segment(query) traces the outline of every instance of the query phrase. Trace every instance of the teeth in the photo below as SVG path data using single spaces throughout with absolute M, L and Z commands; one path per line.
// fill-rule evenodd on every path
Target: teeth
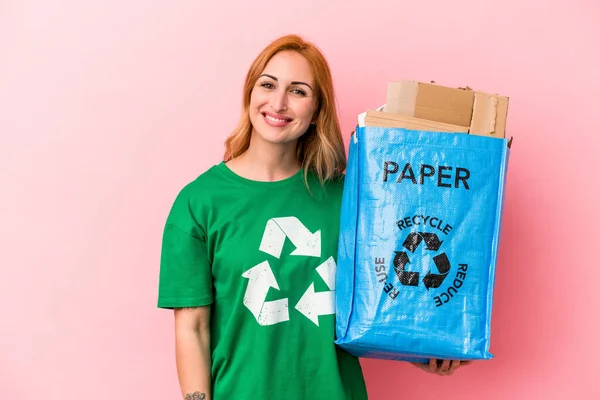
M 274 122 L 287 122 L 287 120 L 283 119 L 279 119 L 272 117 L 268 115 L 266 115 L 266 118 Z

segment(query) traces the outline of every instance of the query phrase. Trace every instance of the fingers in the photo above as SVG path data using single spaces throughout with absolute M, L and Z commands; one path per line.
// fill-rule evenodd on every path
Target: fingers
M 450 368 L 448 372 L 448 375 L 452 375 L 458 368 L 462 363 L 458 360 L 452 360 L 451 363 Z
M 460 366 L 469 365 L 473 362 L 470 360 L 463 360 L 465 361 L 457 360 L 444 360 L 440 359 L 430 358 L 429 363 L 411 362 L 411 364 L 427 372 L 442 376 L 448 376 L 453 374 Z
M 455 360 L 440 360 L 441 364 L 438 371 L 436 371 L 438 375 L 444 376 L 448 376 L 454 374 L 459 367 L 462 366 L 471 364 L 472 362 L 471 360 L 467 361 Z
M 437 373 L 438 372 L 438 368 L 437 359 L 433 358 L 432 357 L 429 361 L 429 372 L 433 373 Z
M 443 360 L 441 365 L 440 367 L 440 371 L 442 374 L 446 374 L 450 371 L 451 361 L 452 360 Z

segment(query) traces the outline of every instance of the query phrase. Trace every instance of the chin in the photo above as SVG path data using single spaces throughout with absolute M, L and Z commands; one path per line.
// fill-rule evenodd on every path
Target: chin
M 288 144 L 297 141 L 298 137 L 290 137 L 286 135 L 262 135 L 258 134 L 260 137 L 262 141 L 267 142 L 273 144 Z

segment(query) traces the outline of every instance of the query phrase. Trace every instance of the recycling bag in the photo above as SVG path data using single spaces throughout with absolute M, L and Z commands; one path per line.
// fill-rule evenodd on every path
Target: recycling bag
M 507 167 L 510 150 L 508 140 L 459 133 L 431 132 L 392 128 L 358 126 L 351 140 L 342 202 L 336 285 L 336 344 L 358 357 L 400 360 L 425 361 L 429 358 L 456 359 L 490 359 L 490 328 L 495 272 L 501 225 Z

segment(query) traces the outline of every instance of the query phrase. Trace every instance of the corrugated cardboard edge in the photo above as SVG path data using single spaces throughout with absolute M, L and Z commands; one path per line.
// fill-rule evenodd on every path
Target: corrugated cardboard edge
M 416 130 L 437 132 L 460 133 L 468 133 L 468 127 L 443 123 L 439 122 L 385 112 L 381 111 L 370 110 L 366 112 L 365 120 L 365 126 L 369 126 L 389 128 L 403 128 L 412 130 Z

